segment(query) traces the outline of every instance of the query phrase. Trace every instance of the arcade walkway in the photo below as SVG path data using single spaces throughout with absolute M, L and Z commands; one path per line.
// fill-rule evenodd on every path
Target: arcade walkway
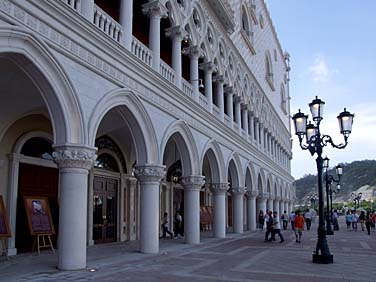
M 40 256 L 20 255 L 7 261 L 2 257 L 0 263 L 0 281 L 104 281 L 143 281 L 147 282 L 158 281 L 201 282 L 222 281 L 321 281 L 376 281 L 376 231 L 369 236 L 365 232 L 359 231 L 355 232 L 346 230 L 343 223 L 340 231 L 329 237 L 330 250 L 334 255 L 334 265 L 319 265 L 311 263 L 311 254 L 316 242 L 316 224 L 312 231 L 304 231 L 302 243 L 298 245 L 291 230 L 284 231 L 285 241 L 282 245 L 277 242 L 263 243 L 263 233 L 259 232 L 247 233 L 240 235 L 230 235 L 225 239 L 203 238 L 201 245 L 193 246 L 184 244 L 182 239 L 177 240 L 167 239 L 161 240 L 161 252 L 157 255 L 147 255 L 138 253 L 136 244 L 117 243 L 91 247 L 88 251 L 88 270 L 65 272 L 56 270 L 57 257 L 45 250 Z M 96 271 L 90 272 L 90 268 Z

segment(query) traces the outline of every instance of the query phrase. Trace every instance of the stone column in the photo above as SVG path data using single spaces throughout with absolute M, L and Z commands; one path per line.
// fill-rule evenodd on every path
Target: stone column
M 187 176 L 182 178 L 181 182 L 184 187 L 184 227 L 185 243 L 192 244 L 200 244 L 200 188 L 204 185 L 205 181 L 203 176 Z
M 254 117 L 253 113 L 251 113 L 249 122 L 250 124 L 250 137 L 252 142 L 254 143 L 255 141 L 255 130 L 254 125 L 255 127 L 254 121 Z
M 93 234 L 93 202 L 94 192 L 93 188 L 94 184 L 94 168 L 91 168 L 89 172 L 88 183 L 88 200 L 87 219 L 87 244 L 88 246 L 92 246 L 94 245 Z
M 168 13 L 167 9 L 160 0 L 155 0 L 157 1 L 150 2 L 143 5 L 143 13 L 148 15 L 150 19 L 149 38 L 149 46 L 153 54 L 152 62 L 152 66 L 159 74 L 160 70 L 160 22 L 161 18 L 167 17 Z
M 233 127 L 234 114 L 233 111 L 233 98 L 234 92 L 233 87 L 226 87 L 225 91 L 227 96 L 227 102 L 226 107 L 228 116 L 229 116 L 231 127 Z
M 213 102 L 212 83 L 212 74 L 214 70 L 215 72 L 215 67 L 214 63 L 210 62 L 206 62 L 202 64 L 201 63 L 200 67 L 205 73 L 205 95 L 207 98 L 208 106 L 208 110 L 211 114 L 213 111 Z
M 243 187 L 239 187 L 235 188 L 232 188 L 233 204 L 233 227 L 234 233 L 239 233 L 237 234 L 243 233 L 243 199 L 245 192 L 245 188 Z
M 87 218 L 88 174 L 93 165 L 96 158 L 95 149 L 91 147 L 83 145 L 65 145 L 63 146 L 54 146 L 53 158 L 59 167 L 59 182 L 60 194 L 59 225 L 58 244 L 59 248 L 58 257 L 58 268 L 62 270 L 73 270 L 84 269 L 86 266 L 87 227 Z
M 243 123 L 246 136 L 247 140 L 248 138 L 249 132 L 248 115 L 248 105 L 244 104 L 242 104 L 242 119 Z
M 212 79 L 216 82 L 217 92 L 216 90 L 217 96 L 217 101 L 220 114 L 220 119 L 223 123 L 224 119 L 224 86 L 223 88 L 224 82 L 224 76 L 222 75 L 218 75 Z
M 275 197 L 275 200 L 273 202 L 273 211 L 279 212 L 278 213 L 279 217 L 281 215 L 280 213 L 280 209 L 279 202 L 280 198 L 279 197 Z
M 199 77 L 198 60 L 202 55 L 202 51 L 200 47 L 198 46 L 193 46 L 186 48 L 182 51 L 186 54 L 190 57 L 190 83 L 192 84 L 193 88 L 194 95 L 194 99 L 197 103 L 199 100 Z
M 132 177 L 133 178 L 128 178 L 125 180 L 126 186 L 126 200 L 127 206 L 126 225 L 126 229 L 127 239 L 130 240 L 135 240 L 137 237 L 137 230 L 135 229 L 136 225 L 136 220 L 135 199 L 135 193 L 137 186 L 137 179 Z
M 154 254 L 159 252 L 159 188 L 161 180 L 165 174 L 165 167 L 158 165 L 145 165 L 135 167 L 135 175 L 140 183 L 140 252 Z
M 81 1 L 81 12 L 84 17 L 91 23 L 93 23 L 94 17 L 94 0 L 83 0 L 85 1 Z
M 181 82 L 182 76 L 182 56 L 181 49 L 182 41 L 187 35 L 186 31 L 180 26 L 176 26 L 171 28 L 166 29 L 166 35 L 172 39 L 172 67 L 175 73 L 175 84 L 178 88 L 182 88 Z
M 273 205 L 273 199 L 271 195 L 270 195 L 268 200 L 267 201 L 267 206 L 268 210 L 273 211 L 274 206 Z
M 261 209 L 265 215 L 267 208 L 266 202 L 267 200 L 267 193 L 259 193 L 257 200 L 257 217 L 260 211 Z
M 238 96 L 235 99 L 235 121 L 238 125 L 238 132 L 240 136 L 242 132 L 241 121 L 241 104 L 243 101 L 242 97 Z
M 260 144 L 260 123 L 259 123 L 257 118 L 255 118 L 256 124 L 255 123 L 256 129 L 256 145 L 259 146 Z
M 121 0 L 120 5 L 120 9 L 119 22 L 121 25 L 124 31 L 124 33 L 122 37 L 122 42 L 127 50 L 131 50 L 132 37 L 133 25 L 133 0 Z
M 258 215 L 258 213 L 256 209 L 256 201 L 257 191 L 251 190 L 250 190 L 246 192 L 247 198 L 247 222 L 248 230 L 253 231 L 257 230 L 256 229 L 256 218 Z
M 214 224 L 213 228 L 215 238 L 225 238 L 226 236 L 226 193 L 229 187 L 228 188 L 228 183 L 217 183 L 211 185 L 211 189 L 214 195 Z
M 283 201 L 281 197 L 279 197 L 279 214 L 282 215 L 284 211 L 284 205 Z

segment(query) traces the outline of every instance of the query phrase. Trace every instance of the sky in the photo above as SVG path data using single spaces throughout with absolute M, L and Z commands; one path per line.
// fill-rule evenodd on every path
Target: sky
M 320 126 L 322 134 L 327 134 L 331 136 L 336 144 L 343 143 L 343 137 L 339 132 L 337 117 L 345 108 L 350 112 L 355 114 L 352 131 L 347 147 L 343 149 L 334 149 L 329 145 L 323 149 L 323 157 L 327 156 L 330 160 L 330 166 L 333 167 L 339 163 L 349 163 L 356 160 L 376 159 L 376 148 L 375 144 L 376 132 L 376 88 L 374 84 L 376 80 L 376 0 L 370 0 L 266 0 L 282 48 L 290 53 L 291 77 L 290 83 L 291 109 L 291 115 L 297 113 L 299 109 L 306 114 L 310 114 L 309 103 L 317 96 L 325 102 L 324 117 Z M 308 151 L 303 151 L 300 147 L 292 125 L 293 145 L 293 157 L 291 165 L 292 174 L 297 180 L 307 174 L 316 174 L 316 154 L 312 157 Z

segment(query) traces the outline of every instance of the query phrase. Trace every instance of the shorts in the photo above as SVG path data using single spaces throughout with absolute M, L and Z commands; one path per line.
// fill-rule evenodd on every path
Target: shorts
M 303 229 L 301 228 L 295 228 L 295 232 L 298 236 L 298 233 L 301 237 Z

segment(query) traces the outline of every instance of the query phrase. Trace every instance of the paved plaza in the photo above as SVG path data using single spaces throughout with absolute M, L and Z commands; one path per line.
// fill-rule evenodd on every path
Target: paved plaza
M 364 231 L 347 231 L 343 223 L 340 230 L 333 236 L 328 236 L 330 249 L 334 256 L 334 264 L 328 265 L 318 265 L 311 262 L 312 252 L 315 247 L 317 226 L 315 223 L 312 230 L 304 232 L 301 245 L 295 242 L 295 238 L 291 230 L 284 231 L 285 242 L 279 245 L 278 241 L 271 243 L 263 243 L 264 233 L 260 231 L 236 235 L 229 234 L 226 239 L 215 239 L 204 236 L 201 244 L 194 246 L 184 244 L 183 240 L 161 239 L 160 253 L 156 255 L 146 255 L 137 252 L 137 242 L 127 243 L 118 243 L 94 246 L 88 249 L 88 269 L 79 271 L 60 271 L 56 270 L 57 256 L 53 256 L 49 251 L 42 252 L 41 256 L 24 254 L 12 258 L 8 261 L 2 258 L 0 264 L 0 281 L 138 281 L 150 282 L 155 281 L 205 282 L 216 281 L 347 281 L 376 281 L 376 231 L 369 236 Z

